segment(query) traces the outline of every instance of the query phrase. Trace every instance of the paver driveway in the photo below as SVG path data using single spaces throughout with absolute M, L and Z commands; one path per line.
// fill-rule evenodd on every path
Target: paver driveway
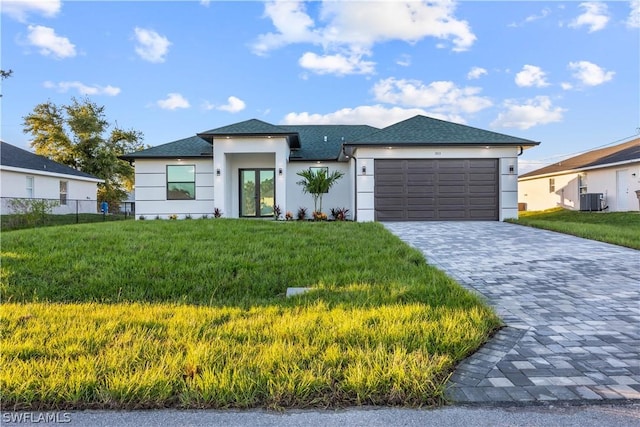
M 552 232 L 501 222 L 406 222 L 383 224 L 387 229 L 423 252 L 428 262 L 445 271 L 463 285 L 484 295 L 507 325 L 490 342 L 460 365 L 452 377 L 448 391 L 449 397 L 458 402 L 501 402 L 528 401 L 640 399 L 640 251 Z

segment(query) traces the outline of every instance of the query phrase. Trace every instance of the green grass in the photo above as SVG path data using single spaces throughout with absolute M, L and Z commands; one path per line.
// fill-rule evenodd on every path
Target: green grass
M 374 404 L 419 406 L 443 404 L 444 385 L 456 364 L 488 339 L 501 323 L 488 307 L 441 272 L 425 264 L 423 256 L 386 231 L 380 224 L 216 220 L 116 222 L 13 231 L 2 235 L 0 338 L 0 398 L 5 409 L 211 407 L 318 407 Z M 284 298 L 286 287 L 311 287 L 315 290 L 294 298 Z
M 520 212 L 518 221 L 510 221 L 515 223 L 559 232 L 636 249 L 640 249 L 640 212 L 587 212 L 566 210 L 561 208 L 556 208 L 544 211 Z

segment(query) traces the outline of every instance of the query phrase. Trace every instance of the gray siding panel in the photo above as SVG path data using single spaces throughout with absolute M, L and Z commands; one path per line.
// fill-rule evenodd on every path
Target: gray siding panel
M 375 161 L 375 219 L 379 221 L 444 220 L 498 220 L 499 197 L 498 178 L 498 159 L 443 159 L 423 160 L 411 159 L 401 160 L 382 159 Z

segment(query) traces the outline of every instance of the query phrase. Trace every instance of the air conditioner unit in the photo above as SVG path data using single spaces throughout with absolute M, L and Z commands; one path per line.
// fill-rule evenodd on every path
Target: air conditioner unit
M 586 193 L 580 195 L 580 211 L 601 211 L 602 207 L 603 193 Z

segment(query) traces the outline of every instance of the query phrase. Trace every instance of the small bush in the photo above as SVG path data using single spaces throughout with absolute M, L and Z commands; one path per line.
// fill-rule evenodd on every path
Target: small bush
M 222 211 L 218 208 L 214 208 L 214 212 L 213 214 L 215 218 L 221 218 L 222 216 Z
M 297 211 L 297 220 L 305 220 L 307 215 L 307 208 L 303 207 L 299 207 Z
M 285 215 L 285 219 L 286 221 L 290 221 L 293 220 L 293 213 L 289 211 L 287 211 Z
M 279 205 L 274 205 L 273 208 L 273 214 L 275 219 L 278 220 L 280 219 L 281 215 L 281 207 L 280 209 Z
M 347 219 L 347 215 L 349 211 L 349 209 L 343 207 L 341 208 L 332 208 L 330 211 L 332 218 L 337 221 L 344 221 Z
M 323 221 L 328 219 L 328 217 L 326 213 L 314 211 L 312 215 L 314 221 Z

